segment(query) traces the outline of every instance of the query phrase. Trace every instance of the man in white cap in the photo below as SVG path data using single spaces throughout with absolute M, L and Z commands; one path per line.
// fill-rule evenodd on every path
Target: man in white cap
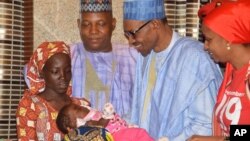
M 132 94 L 135 66 L 135 57 L 138 53 L 133 49 L 129 49 L 127 45 L 111 43 L 111 37 L 116 25 L 116 20 L 112 14 L 112 4 L 111 0 L 80 0 L 80 16 L 77 21 L 82 42 L 71 46 L 72 62 L 72 89 L 74 97 L 85 98 L 91 101 L 91 106 L 100 110 L 102 110 L 105 103 L 110 102 L 112 103 L 117 113 L 123 118 L 127 119 L 130 115 L 131 112 Z
M 218 89 L 220 85 L 222 76 L 218 67 L 210 58 L 208 54 L 203 49 L 203 44 L 191 38 L 182 37 L 171 29 L 167 22 L 164 9 L 164 0 L 124 0 L 124 33 L 129 42 L 140 54 L 137 59 L 135 82 L 132 105 L 132 113 L 131 122 L 147 130 L 151 136 L 157 139 L 164 137 L 172 141 L 184 141 L 194 134 L 205 135 L 211 135 L 211 126 L 213 106 L 214 106 Z

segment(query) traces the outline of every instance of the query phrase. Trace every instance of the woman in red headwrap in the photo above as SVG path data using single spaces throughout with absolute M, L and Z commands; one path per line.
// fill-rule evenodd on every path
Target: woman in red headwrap
M 216 107 L 215 105 L 213 122 L 214 126 L 213 131 L 213 136 L 207 137 L 195 135 L 188 140 L 191 141 L 222 141 L 229 138 L 230 132 L 230 125 L 250 124 L 250 95 L 249 91 L 250 87 L 250 21 L 250 0 L 216 0 L 200 9 L 199 16 L 205 16 L 203 20 L 202 29 L 205 39 L 205 49 L 216 62 L 226 63 L 226 67 L 223 82 L 218 93 Z
M 89 105 L 88 101 L 77 99 L 70 98 L 71 92 L 70 82 L 71 78 L 71 64 L 69 48 L 64 42 L 44 42 L 36 49 L 27 66 L 27 78 L 30 82 L 30 86 L 29 89 L 25 90 L 24 95 L 20 102 L 16 113 L 17 121 L 17 131 L 18 139 L 22 141 L 36 140 L 43 141 L 60 141 L 63 139 L 63 135 L 58 129 L 56 125 L 56 120 L 58 112 L 63 106 L 72 102 L 79 104 Z

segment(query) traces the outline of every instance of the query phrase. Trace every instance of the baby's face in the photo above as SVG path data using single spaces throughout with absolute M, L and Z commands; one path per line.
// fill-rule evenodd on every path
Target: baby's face
M 69 128 L 77 128 L 77 119 L 81 119 L 86 118 L 84 117 L 88 114 L 89 110 L 87 108 L 79 106 L 75 106 L 73 107 L 69 110 L 70 114 L 70 118 L 69 116 L 71 123 L 71 127 Z
M 81 106 L 77 106 L 76 108 L 75 106 L 72 112 L 74 113 L 76 119 L 77 118 L 85 118 L 86 116 L 89 112 L 90 111 L 86 108 Z

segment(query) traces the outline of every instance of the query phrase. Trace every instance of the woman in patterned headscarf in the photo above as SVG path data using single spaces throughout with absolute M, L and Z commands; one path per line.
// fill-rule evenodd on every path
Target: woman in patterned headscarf
M 250 95 L 249 91 L 250 85 L 250 25 L 250 0 L 215 0 L 215 1 L 201 9 L 199 12 L 199 15 L 205 15 L 203 20 L 202 31 L 205 37 L 205 48 L 214 60 L 218 62 L 226 63 L 226 68 L 223 82 L 218 93 L 216 106 L 215 106 L 213 123 L 214 125 L 213 132 L 213 136 L 209 137 L 193 136 L 189 141 L 214 141 L 225 140 L 229 139 L 230 131 L 230 125 L 239 125 L 250 124 Z
M 58 112 L 63 106 L 72 102 L 80 105 L 81 104 L 90 105 L 86 100 L 75 99 L 71 98 L 71 89 L 70 85 L 71 75 L 71 64 L 69 48 L 64 42 L 44 42 L 36 49 L 27 66 L 27 78 L 30 82 L 30 86 L 29 89 L 25 90 L 24 95 L 20 102 L 16 113 L 17 121 L 17 129 L 18 139 L 26 141 L 30 140 L 49 141 L 62 141 L 63 135 L 58 129 L 56 125 L 56 119 Z

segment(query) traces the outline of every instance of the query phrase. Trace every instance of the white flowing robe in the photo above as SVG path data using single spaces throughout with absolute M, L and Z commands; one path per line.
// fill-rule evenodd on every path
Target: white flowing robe
M 168 137 L 172 141 L 183 141 L 194 134 L 207 135 L 211 135 L 212 112 L 216 99 L 217 92 L 221 83 L 222 76 L 219 67 L 212 61 L 207 53 L 203 49 L 203 44 L 189 38 L 179 36 L 178 34 L 174 32 L 171 42 L 167 49 L 159 53 L 151 52 L 147 57 L 139 56 L 137 60 L 136 74 L 133 98 L 132 113 L 131 122 L 140 126 L 141 127 L 146 129 L 153 138 L 157 139 L 163 136 Z

